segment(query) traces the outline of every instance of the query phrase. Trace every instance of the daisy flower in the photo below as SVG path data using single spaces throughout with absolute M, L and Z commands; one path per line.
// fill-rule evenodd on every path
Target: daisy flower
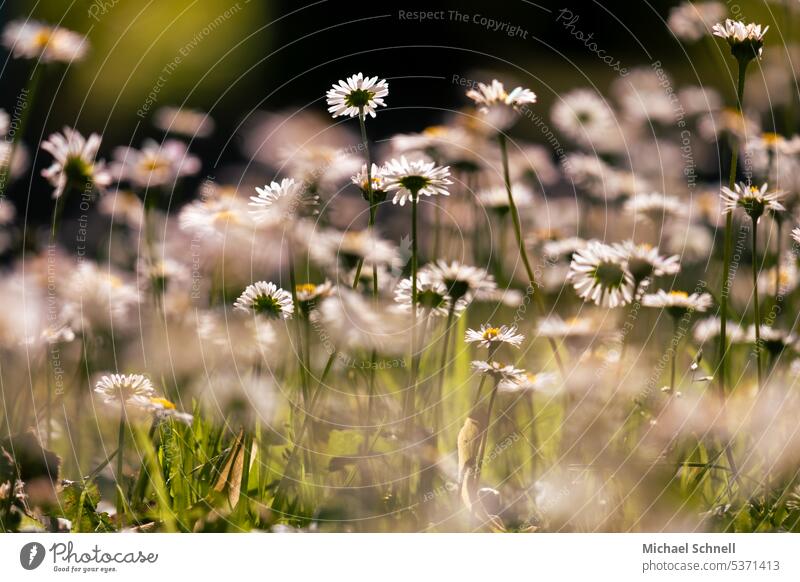
M 737 21 L 730 19 L 726 19 L 724 23 L 718 23 L 713 26 L 713 35 L 717 36 L 726 40 L 729 44 L 733 54 L 737 59 L 749 60 L 761 56 L 764 36 L 770 27 L 768 26 L 763 27 L 755 23 L 745 24 L 741 21 Z
M 734 185 L 733 191 L 725 186 L 721 190 L 723 214 L 731 213 L 738 207 L 743 208 L 753 221 L 757 222 L 765 211 L 776 212 L 786 210 L 779 200 L 784 193 L 780 192 L 767 192 L 768 186 L 766 182 L 759 188 L 742 182 Z
M 503 184 L 478 192 L 478 198 L 482 205 L 486 208 L 492 209 L 501 214 L 508 212 L 510 208 L 507 191 Z M 517 208 L 528 208 L 532 206 L 534 201 L 532 192 L 528 187 L 520 183 L 516 183 L 511 185 L 513 199 Z
M 85 139 L 78 131 L 65 126 L 62 133 L 54 133 L 45 141 L 41 144 L 41 148 L 51 154 L 54 158 L 52 165 L 42 171 L 42 175 L 55 187 L 52 198 L 59 198 L 65 191 L 68 186 L 83 190 L 90 186 L 102 189 L 111 184 L 111 176 L 105 167 L 105 162 L 95 160 L 101 141 L 101 137 L 94 133 Z
M 659 249 L 648 244 L 636 244 L 631 240 L 620 243 L 614 243 L 614 247 L 625 256 L 628 268 L 632 275 L 637 286 L 644 281 L 652 277 L 658 277 L 677 274 L 680 270 L 680 259 L 676 254 L 665 258 L 659 254 Z
M 376 108 L 380 106 L 385 107 L 384 99 L 388 94 L 388 84 L 385 79 L 378 80 L 377 76 L 365 78 L 361 72 L 350 77 L 345 81 L 341 80 L 330 89 L 326 94 L 328 110 L 334 118 L 342 116 L 356 117 L 360 115 L 376 117 Z
M 489 324 L 482 324 L 480 330 L 468 329 L 465 336 L 465 343 L 477 343 L 482 347 L 489 348 L 495 345 L 508 344 L 518 348 L 524 340 L 526 336 L 519 334 L 516 326 L 510 326 L 503 325 L 499 327 L 495 327 Z
M 10 124 L 10 118 L 6 111 L 0 109 L 0 137 L 4 137 L 8 131 Z
M 234 303 L 234 308 L 247 313 L 253 313 L 275 319 L 290 319 L 294 312 L 293 298 L 289 292 L 277 287 L 274 283 L 259 281 L 248 286 Z
M 252 219 L 244 202 L 241 198 L 234 196 L 221 196 L 196 200 L 184 206 L 179 213 L 179 224 L 180 228 L 200 237 L 213 236 L 221 239 L 239 232 L 251 239 L 253 223 Z
M 490 110 L 498 106 L 508 106 L 518 111 L 524 105 L 536 103 L 537 97 L 531 90 L 520 87 L 517 87 L 510 92 L 505 91 L 504 84 L 496 79 L 488 85 L 479 82 L 477 89 L 472 89 L 467 92 L 466 96 L 474 101 L 479 110 L 484 113 L 489 113 Z
M 715 316 L 702 319 L 696 323 L 693 331 L 693 335 L 696 342 L 701 345 L 709 342 L 719 337 L 720 331 L 720 318 Z M 732 320 L 728 320 L 726 324 L 726 335 L 731 342 L 736 343 L 741 343 L 746 341 L 745 331 L 740 324 Z
M 573 317 L 565 320 L 557 315 L 552 315 L 548 317 L 540 320 L 537 327 L 537 334 L 542 337 L 549 338 L 592 337 L 598 334 L 599 331 L 596 322 L 588 318 Z
M 126 180 L 135 185 L 142 188 L 162 186 L 172 184 L 180 177 L 197 174 L 202 166 L 199 158 L 189 153 L 186 144 L 177 140 L 169 139 L 160 144 L 151 139 L 147 139 L 140 150 L 122 147 L 116 149 L 114 153 L 115 161 L 112 167 L 114 173 L 118 180 Z
M 774 356 L 781 354 L 783 350 L 795 344 L 797 337 L 792 333 L 762 324 L 759 329 L 760 341 L 761 345 Z M 746 343 L 756 343 L 755 325 L 749 325 L 742 340 Z
M 494 278 L 481 268 L 461 264 L 457 261 L 447 262 L 440 259 L 423 267 L 421 272 L 428 276 L 434 281 L 442 282 L 450 295 L 456 302 L 463 298 L 467 303 L 474 298 L 481 298 L 495 291 L 497 286 Z
M 676 197 L 658 193 L 651 193 L 649 194 L 638 194 L 625 202 L 624 210 L 633 216 L 635 220 L 640 221 L 644 219 L 648 220 L 657 225 L 669 219 L 679 219 L 685 217 L 687 213 L 684 203 Z
M 781 295 L 785 295 L 795 290 L 800 282 L 800 273 L 796 261 L 792 255 L 781 260 L 780 273 L 778 273 L 776 267 L 772 267 L 758 274 L 758 287 L 760 292 L 767 294 L 776 292 L 776 281 L 777 283 L 777 293 Z
M 622 144 L 622 137 L 618 130 L 617 123 L 614 113 L 604 99 L 591 90 L 585 89 L 578 89 L 569 92 L 562 96 L 553 107 L 551 113 L 551 119 L 558 130 L 574 142 L 585 147 L 594 147 L 600 151 L 611 151 L 618 150 Z
M 101 214 L 108 216 L 116 223 L 124 224 L 131 228 L 136 229 L 140 228 L 144 221 L 144 206 L 140 198 L 132 192 L 126 191 L 116 191 L 118 192 L 106 194 L 99 198 L 98 209 Z
M 674 291 L 666 292 L 663 290 L 659 290 L 654 294 L 646 295 L 642 300 L 642 304 L 647 307 L 665 309 L 673 318 L 677 319 L 683 317 L 686 313 L 699 312 L 699 313 L 706 312 L 713 304 L 713 300 L 710 294 L 706 293 L 694 293 L 690 295 L 686 292 L 680 291 Z
M 435 163 L 422 160 L 408 161 L 404 155 L 399 159 L 393 159 L 385 165 L 383 172 L 386 185 L 385 191 L 395 191 L 393 203 L 403 206 L 407 200 L 415 199 L 422 195 L 428 196 L 437 195 L 449 196 L 447 187 L 453 183 L 449 178 L 450 174 L 449 167 L 438 167 Z
M 331 229 L 315 232 L 313 242 L 309 248 L 311 258 L 319 265 L 329 268 L 340 264 L 347 270 L 355 268 L 358 263 L 363 260 L 364 266 L 362 270 L 368 272 L 371 280 L 371 269 L 366 269 L 374 264 L 394 268 L 402 268 L 404 262 L 398 249 L 393 243 L 381 238 L 372 230 L 349 231 L 343 232 Z
M 473 361 L 471 364 L 472 369 L 481 374 L 489 376 L 496 380 L 499 383 L 503 382 L 510 383 L 517 383 L 524 382 L 526 378 L 526 374 L 525 370 L 517 368 L 512 365 L 507 365 L 494 361 L 490 362 L 482 361 Z
M 419 273 L 417 283 L 417 304 L 419 313 L 427 309 L 432 316 L 446 317 L 449 313 L 450 308 L 453 303 L 451 297 L 447 294 L 447 289 L 443 283 L 433 279 L 425 273 Z M 394 291 L 394 300 L 403 312 L 411 312 L 412 304 L 412 279 L 408 277 L 399 282 Z M 454 314 L 459 314 L 466 306 L 464 301 L 456 301 Z
M 295 293 L 299 309 L 307 316 L 320 300 L 331 295 L 334 289 L 333 285 L 329 280 L 325 280 L 322 284 L 305 283 L 296 285 L 296 289 Z
M 99 394 L 106 404 L 114 404 L 127 403 L 136 398 L 145 398 L 149 399 L 155 395 L 155 390 L 150 380 L 146 377 L 140 374 L 112 374 L 108 375 L 104 375 L 97 381 L 94 391 Z
M 559 383 L 559 377 L 557 373 L 551 372 L 543 372 L 536 374 L 526 373 L 524 379 L 520 381 L 502 381 L 498 386 L 498 392 L 513 394 L 521 392 L 535 392 L 547 394 L 553 394 Z
M 368 179 L 371 179 L 372 193 L 375 201 L 382 202 L 386 197 L 386 187 L 384 175 L 384 169 L 372 163 L 369 173 L 367 171 L 367 165 L 365 162 L 360 171 L 351 177 L 351 182 L 359 187 L 365 200 L 369 203 L 369 192 Z
M 791 236 L 793 241 L 799 244 L 800 244 L 800 227 L 795 227 L 791 232 Z
M 48 25 L 34 20 L 17 20 L 9 23 L 3 30 L 2 43 L 12 54 L 14 58 L 41 59 L 42 62 L 62 62 L 67 63 L 81 61 L 86 54 L 89 46 L 87 39 L 82 35 L 61 27 Z
M 165 106 L 156 111 L 154 119 L 154 125 L 166 133 L 178 134 L 191 138 L 204 138 L 209 136 L 213 133 L 215 126 L 214 120 L 206 112 L 194 109 Z
M 595 241 L 590 243 L 587 247 L 575 253 L 572 260 L 568 277 L 578 295 L 586 301 L 591 301 L 599 306 L 613 308 L 630 303 L 633 299 L 634 283 L 633 277 L 627 266 L 625 258 L 616 248 Z
M 707 34 L 713 25 L 725 17 L 727 8 L 719 2 L 684 2 L 671 9 L 667 23 L 670 30 L 678 38 L 687 42 L 694 42 L 699 40 Z
M 150 413 L 158 420 L 162 421 L 172 419 L 188 425 L 192 425 L 193 417 L 191 414 L 179 411 L 173 402 L 161 397 L 155 397 L 135 396 L 131 398 L 130 403 L 144 411 Z
M 316 194 L 308 194 L 303 184 L 297 183 L 292 179 L 284 178 L 280 183 L 274 182 L 261 188 L 256 188 L 257 196 L 251 196 L 249 206 L 254 208 L 249 212 L 256 222 L 261 222 L 268 218 L 277 224 L 291 219 L 304 209 L 312 208 L 318 204 L 319 198 Z

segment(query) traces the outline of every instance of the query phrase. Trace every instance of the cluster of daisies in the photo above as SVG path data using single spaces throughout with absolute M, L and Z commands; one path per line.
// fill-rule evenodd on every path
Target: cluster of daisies
M 495 410 L 498 399 L 554 397 L 565 392 L 582 365 L 629 362 L 613 346 L 642 306 L 666 315 L 674 325 L 669 392 L 675 392 L 679 338 L 690 334 L 698 349 L 715 347 L 723 383 L 730 344 L 753 344 L 761 388 L 763 350 L 773 362 L 798 348 L 793 327 L 759 309 L 781 303 L 800 283 L 797 258 L 787 239 L 800 243 L 800 228 L 783 229 L 800 214 L 800 137 L 762 132 L 758 115 L 745 108 L 724 108 L 722 97 L 709 87 L 692 86 L 665 93 L 665 74 L 647 67 L 611 84 L 610 99 L 587 87 L 557 95 L 549 117 L 560 160 L 545 146 L 510 138 L 508 133 L 521 119 L 539 118 L 536 93 L 495 80 L 466 92 L 467 105 L 440 125 L 371 142 L 367 124 L 389 105 L 389 82 L 358 73 L 334 84 L 325 95 L 330 118 L 311 111 L 255 114 L 243 132 L 243 150 L 256 167 L 231 183 L 203 180 L 196 197 L 171 215 L 164 200 L 202 174 L 203 163 L 186 141 L 207 138 L 216 130 L 213 118 L 199 110 L 161 108 L 152 120 L 164 139 L 145 139 L 139 147 L 115 147 L 102 159 L 102 136 L 65 127 L 38 146 L 52 158 L 40 173 L 52 186 L 55 202 L 49 244 L 34 256 L 14 261 L 0 283 L 3 297 L 25 299 L 21 312 L 0 312 L 0 347 L 12 351 L 38 346 L 46 359 L 61 352 L 92 377 L 96 395 L 119 412 L 121 426 L 147 413 L 157 422 L 195 422 L 199 412 L 255 436 L 260 422 L 277 422 L 279 394 L 292 382 L 300 383 L 299 396 L 291 395 L 291 443 L 296 451 L 313 428 L 329 371 L 346 376 L 353 361 L 367 362 L 370 396 L 380 392 L 379 359 L 391 356 L 404 361 L 401 422 L 367 420 L 358 426 L 382 426 L 413 446 L 442 431 L 441 407 L 456 351 L 467 348 L 482 355 L 472 363 L 476 387 L 457 443 L 463 502 L 478 515 L 492 514 L 485 505 L 482 471 L 491 427 L 504 416 Z M 686 43 L 713 34 L 726 40 L 743 76 L 749 62 L 762 57 L 765 27 L 725 19 L 721 3 L 686 3 L 672 10 L 668 27 Z M 83 35 L 27 20 L 6 25 L 2 42 L 14 57 L 45 63 L 75 63 L 86 57 L 89 46 Z M 64 234 L 63 206 L 91 199 L 113 235 L 104 235 L 91 219 L 98 260 L 92 260 Z M 0 194 L 27 171 L 28 157 L 20 130 L 0 145 Z M 752 176 L 742 183 L 697 182 L 699 176 L 723 176 L 715 153 L 722 143 L 749 159 Z M 0 195 L 0 253 L 25 249 L 10 200 Z M 428 379 L 420 372 L 435 347 L 440 362 Z M 748 252 L 753 277 L 750 283 L 736 272 Z M 694 166 L 682 164 L 687 125 Z M 275 498 L 295 469 L 291 454 Z M 11 117 L 0 111 L 0 135 L 7 136 Z M 42 430 L 48 442 L 58 428 L 49 423 Z M 752 314 L 735 315 L 733 304 L 746 305 Z M 401 489 L 397 496 L 411 505 L 411 493 Z M 471 328 L 465 319 L 479 317 L 484 323 Z M 451 341 L 462 323 L 463 341 Z M 147 370 L 148 374 L 117 372 L 121 369 Z

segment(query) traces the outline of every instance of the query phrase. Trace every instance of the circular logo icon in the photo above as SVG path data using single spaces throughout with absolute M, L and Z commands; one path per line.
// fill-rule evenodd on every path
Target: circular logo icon
M 20 562 L 23 568 L 27 570 L 33 570 L 41 565 L 45 557 L 45 549 L 43 545 L 37 542 L 30 542 L 23 546 L 20 552 Z

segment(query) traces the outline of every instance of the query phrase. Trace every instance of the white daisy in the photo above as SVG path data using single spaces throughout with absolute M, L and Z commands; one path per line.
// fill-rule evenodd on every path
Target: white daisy
M 545 241 L 542 245 L 542 254 L 552 261 L 564 260 L 571 261 L 573 254 L 577 251 L 586 248 L 588 241 L 579 237 L 568 237 L 566 238 L 558 238 Z
M 488 189 L 482 190 L 478 193 L 479 202 L 486 208 L 492 209 L 500 213 L 506 213 L 510 208 L 507 190 L 504 185 L 499 185 Z M 534 201 L 533 194 L 529 188 L 521 183 L 514 183 L 511 187 L 513 199 L 517 208 L 528 208 L 532 206 Z
M 180 228 L 201 238 L 212 237 L 223 239 L 232 235 L 241 234 L 243 240 L 252 238 L 253 222 L 247 207 L 240 197 L 224 195 L 200 200 L 196 200 L 184 206 L 179 213 L 179 222 Z
M 591 301 L 599 306 L 612 308 L 630 303 L 633 298 L 634 282 L 633 277 L 629 270 L 624 256 L 615 248 L 593 240 L 585 249 L 577 251 L 573 256 L 568 277 L 578 295 L 586 301 Z
M 343 115 L 351 117 L 362 115 L 369 115 L 375 119 L 377 106 L 385 106 L 384 99 L 388 94 L 388 84 L 385 79 L 378 80 L 378 76 L 365 78 L 361 72 L 346 79 L 346 81 L 340 80 L 338 84 L 334 84 L 326 94 L 328 110 L 334 118 Z
M 494 292 L 497 287 L 494 278 L 481 268 L 465 265 L 457 261 L 448 262 L 440 259 L 423 267 L 420 272 L 428 276 L 434 281 L 442 282 L 452 298 L 457 301 L 463 299 L 469 303 L 473 298 L 479 299 Z
M 565 94 L 556 102 L 551 111 L 551 117 L 554 125 L 565 135 L 574 142 L 585 147 L 591 147 L 603 152 L 619 150 L 623 143 L 614 112 L 604 99 L 594 92 L 588 89 L 576 89 Z
M 726 19 L 724 23 L 718 23 L 713 26 L 713 34 L 726 40 L 729 44 L 734 55 L 738 58 L 749 60 L 756 56 L 761 57 L 764 36 L 768 30 L 769 26 L 762 27 L 762 26 L 754 23 L 746 24 L 740 21 L 735 21 L 731 19 Z
M 4 137 L 8 131 L 10 124 L 10 118 L 6 111 L 0 109 L 0 137 Z
M 105 162 L 95 160 L 102 138 L 97 134 L 91 134 L 88 138 L 84 138 L 79 132 L 66 126 L 61 133 L 54 133 L 45 141 L 41 143 L 41 148 L 51 154 L 54 158 L 52 165 L 42 171 L 42 175 L 55 187 L 52 198 L 59 198 L 65 191 L 68 186 L 76 188 L 82 191 L 89 187 L 95 187 L 101 190 L 111 184 L 111 176 L 105 167 Z
M 295 292 L 299 310 L 306 316 L 318 305 L 321 300 L 332 295 L 335 288 L 330 280 L 325 280 L 322 284 L 305 283 L 296 285 Z
M 723 214 L 731 213 L 738 207 L 742 207 L 752 220 L 757 221 L 765 211 L 776 212 L 786 210 L 779 200 L 784 193 L 780 192 L 767 192 L 768 184 L 764 183 L 760 188 L 742 183 L 736 183 L 733 190 L 723 186 L 721 191 Z
M 351 177 L 351 182 L 359 187 L 365 200 L 369 201 L 369 190 L 368 180 L 371 180 L 371 189 L 374 199 L 379 202 L 385 201 L 386 193 L 386 187 L 384 173 L 384 168 L 378 166 L 372 162 L 369 174 L 367 171 L 367 166 L 365 162 L 360 171 Z
M 126 225 L 131 228 L 136 229 L 140 228 L 144 220 L 144 206 L 140 198 L 132 192 L 126 191 L 119 191 L 106 194 L 99 198 L 98 207 L 99 213 L 109 216 L 114 222 Z
M 645 295 L 642 300 L 642 304 L 647 307 L 664 309 L 674 318 L 679 318 L 688 313 L 696 312 L 700 313 L 705 312 L 713 306 L 713 300 L 710 294 L 706 293 L 692 293 L 691 295 L 686 292 L 680 291 L 674 291 L 666 292 L 663 290 L 659 290 L 654 294 Z
M 508 344 L 518 348 L 524 340 L 526 336 L 519 334 L 516 326 L 510 326 L 502 325 L 499 327 L 495 327 L 490 324 L 482 324 L 480 330 L 467 329 L 465 337 L 465 343 L 478 343 L 482 347 L 489 348 L 496 344 Z
M 486 375 L 491 377 L 499 383 L 503 382 L 510 383 L 517 383 L 524 382 L 526 378 L 526 374 L 525 370 L 517 368 L 512 365 L 507 365 L 494 361 L 490 362 L 482 361 L 473 361 L 470 366 L 480 374 Z
M 658 193 L 651 193 L 649 194 L 638 194 L 625 202 L 624 210 L 633 216 L 635 220 L 639 221 L 644 219 L 648 220 L 657 225 L 662 224 L 665 220 L 682 218 L 687 215 L 686 204 L 676 197 Z
M 537 374 L 526 373 L 524 379 L 520 381 L 503 381 L 498 384 L 498 392 L 512 394 L 522 392 L 535 392 L 550 395 L 554 394 L 559 385 L 559 377 L 557 373 L 551 372 L 541 372 Z
M 564 161 L 564 173 L 568 181 L 594 199 L 602 201 L 613 201 L 625 196 L 631 188 L 632 177 L 611 167 L 596 155 L 574 153 L 568 155 Z M 642 186 L 641 180 L 638 185 Z
M 591 319 L 583 317 L 575 317 L 565 320 L 557 315 L 552 315 L 540 320 L 537 327 L 537 333 L 540 337 L 557 339 L 562 338 L 593 337 L 599 333 L 597 323 Z
M 10 50 L 15 58 L 40 59 L 44 62 L 63 62 L 67 63 L 81 61 L 88 51 L 89 43 L 85 37 L 77 33 L 61 27 L 48 25 L 34 20 L 16 20 L 7 24 L 3 32 L 2 42 L 5 47 Z
M 154 125 L 158 128 L 167 133 L 182 135 L 191 138 L 202 138 L 210 136 L 213 133 L 215 125 L 214 120 L 206 112 L 194 109 L 165 106 L 157 110 L 154 117 Z
M 193 415 L 177 410 L 175 404 L 165 398 L 159 397 L 149 397 L 136 395 L 130 399 L 130 403 L 142 410 L 151 414 L 158 420 L 167 420 L 172 419 L 191 426 L 193 420 Z
M 517 87 L 510 92 L 506 92 L 503 83 L 495 79 L 488 85 L 479 82 L 477 89 L 472 89 L 467 92 L 466 96 L 474 101 L 479 110 L 485 113 L 489 113 L 492 108 L 505 105 L 518 111 L 524 105 L 536 103 L 537 97 L 531 90 L 520 87 Z
M 696 342 L 701 345 L 712 341 L 719 337 L 720 329 L 720 318 L 715 316 L 702 319 L 696 323 L 693 332 L 693 336 Z M 728 340 L 734 343 L 740 343 L 745 341 L 745 332 L 739 323 L 729 320 L 726 322 L 726 336 Z
M 772 267 L 759 273 L 758 278 L 758 287 L 760 292 L 766 294 L 774 294 L 776 290 L 776 282 L 779 295 L 785 295 L 795 290 L 800 282 L 800 273 L 794 256 L 790 256 L 782 259 L 780 267 L 780 279 L 776 281 L 778 275 L 776 267 Z
M 692 42 L 698 41 L 708 33 L 713 25 L 725 17 L 727 8 L 719 2 L 684 2 L 671 9 L 669 14 L 667 25 L 674 35 L 683 41 Z
M 197 174 L 202 166 L 199 158 L 189 153 L 186 144 L 177 140 L 169 139 L 160 144 L 151 139 L 147 139 L 140 150 L 122 147 L 116 149 L 114 153 L 115 160 L 112 169 L 117 179 L 121 181 L 126 180 L 132 184 L 142 188 L 163 186 L 173 184 L 180 177 Z
M 273 282 L 259 281 L 248 286 L 234 303 L 234 308 L 247 313 L 252 313 L 274 319 L 290 319 L 294 312 L 293 298 L 289 292 L 277 287 Z
M 434 280 L 427 274 L 422 272 L 418 274 L 417 287 L 417 304 L 418 312 L 428 311 L 430 315 L 444 317 L 448 315 L 452 301 L 444 284 L 440 281 Z M 411 312 L 412 304 L 412 279 L 408 277 L 399 282 L 394 291 L 394 300 L 403 312 Z M 454 311 L 455 316 L 460 314 L 466 306 L 464 301 L 457 301 Z
M 790 332 L 778 329 L 762 324 L 759 329 L 760 340 L 763 347 L 773 355 L 778 355 L 786 348 L 792 346 L 797 340 L 797 336 Z M 742 339 L 743 343 L 756 343 L 755 330 L 755 326 L 751 324 L 747 329 Z
M 89 261 L 82 261 L 69 276 L 63 289 L 65 302 L 63 317 L 70 326 L 77 330 L 118 327 L 130 322 L 131 311 L 141 302 L 141 297 L 135 283 L 131 281 L 122 273 Z
M 440 167 L 431 162 L 426 162 L 422 160 L 408 161 L 403 155 L 400 159 L 393 159 L 384 166 L 384 178 L 386 182 L 385 191 L 395 191 L 393 203 L 403 206 L 405 202 L 421 195 L 429 196 L 438 195 L 449 196 L 447 186 L 451 185 L 449 167 Z
M 256 222 L 261 222 L 269 218 L 272 223 L 282 223 L 299 215 L 306 215 L 308 211 L 315 212 L 312 208 L 318 204 L 319 198 L 316 194 L 308 194 L 304 185 L 288 178 L 284 178 L 280 183 L 274 182 L 261 188 L 256 187 L 257 196 L 251 196 L 249 206 L 253 207 L 250 213 Z
M 355 268 L 359 262 L 363 261 L 362 273 L 367 272 L 371 281 L 371 267 L 374 263 L 379 267 L 402 268 L 404 261 L 397 247 L 391 242 L 381 238 L 372 229 L 342 232 L 333 229 L 314 232 L 313 241 L 309 248 L 310 256 L 318 265 L 329 268 L 334 267 L 339 263 L 346 271 Z
M 105 403 L 112 404 L 128 403 L 135 398 L 152 398 L 155 394 L 155 390 L 150 380 L 146 377 L 140 374 L 111 374 L 109 375 L 104 375 L 97 381 L 94 391 L 100 395 Z
M 676 254 L 665 258 L 659 254 L 659 249 L 648 244 L 637 244 L 630 240 L 620 243 L 612 245 L 626 257 L 628 267 L 637 285 L 649 278 L 677 274 L 680 270 L 680 259 Z
M 795 227 L 791 232 L 791 238 L 792 238 L 794 242 L 800 244 L 800 227 Z

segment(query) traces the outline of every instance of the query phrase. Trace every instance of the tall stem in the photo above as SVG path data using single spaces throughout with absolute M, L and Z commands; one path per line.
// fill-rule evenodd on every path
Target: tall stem
M 125 504 L 124 493 L 123 466 L 126 425 L 126 415 L 124 401 L 121 405 L 118 433 L 118 442 L 116 472 L 115 476 L 117 485 L 117 499 L 116 510 L 119 523 L 121 529 L 124 523 L 124 508 Z
M 671 345 L 671 360 L 670 383 L 670 395 L 674 394 L 676 377 L 676 372 L 678 352 L 678 347 L 679 339 L 678 335 L 679 331 L 679 317 L 673 317 L 673 333 Z
M 368 229 L 371 234 L 375 223 L 377 210 L 372 181 L 371 168 L 371 159 L 366 131 L 365 118 L 363 107 L 359 117 L 362 144 L 365 152 L 367 173 L 367 189 L 369 205 Z M 373 284 L 373 295 L 377 298 L 378 290 L 377 264 L 374 261 L 372 266 Z M 364 259 L 362 256 L 358 262 L 353 283 L 353 288 L 357 287 L 363 267 Z
M 752 220 L 752 257 L 753 263 L 752 268 L 753 288 L 754 304 L 755 350 L 757 377 L 759 392 L 762 388 L 761 340 L 760 329 L 761 322 L 759 301 L 758 282 L 757 241 L 757 220 Z
M 532 293 L 538 309 L 543 316 L 546 312 L 541 292 L 527 254 L 522 234 L 520 217 L 512 193 L 508 160 L 506 138 L 502 131 L 498 136 L 501 152 L 505 185 L 509 201 L 510 212 L 512 217 L 519 253 L 526 271 Z M 559 353 L 557 344 L 554 338 L 547 338 L 555 360 L 561 373 L 562 377 L 566 376 L 564 367 Z
M 728 356 L 727 322 L 728 314 L 728 298 L 730 290 L 730 266 L 732 250 L 733 232 L 733 221 L 732 212 L 729 212 L 726 217 L 723 257 L 723 267 L 720 296 L 720 345 L 719 352 L 720 356 L 719 375 L 720 380 L 719 385 L 722 396 L 726 395 L 726 387 Z M 750 61 L 743 59 L 738 59 L 738 74 L 736 104 L 736 112 L 741 116 L 747 65 Z M 731 139 L 731 158 L 728 183 L 728 188 L 733 189 L 735 183 L 738 159 L 738 151 L 739 147 L 738 140 Z
M 495 379 L 495 382 L 490 397 L 487 409 L 485 426 L 481 439 L 478 452 L 476 472 L 479 476 L 482 469 L 483 461 L 489 433 L 491 421 L 491 417 L 499 385 L 499 379 Z

